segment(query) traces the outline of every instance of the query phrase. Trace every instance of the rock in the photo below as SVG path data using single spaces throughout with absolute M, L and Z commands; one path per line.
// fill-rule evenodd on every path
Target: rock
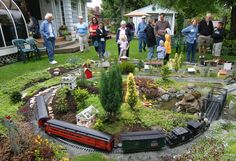
M 59 68 L 55 68 L 53 71 L 53 75 L 56 76 L 60 75 L 60 69 Z
M 188 89 L 194 89 L 195 87 L 195 85 L 191 83 L 190 82 L 187 86 Z
M 183 99 L 187 102 L 190 102 L 194 100 L 196 98 L 191 94 L 186 94 Z
M 161 96 L 161 99 L 166 102 L 167 101 L 170 99 L 170 95 L 169 94 L 165 94 Z
M 170 93 L 176 93 L 176 89 L 175 88 L 171 88 L 167 91 Z
M 184 96 L 184 94 L 180 92 L 179 91 L 176 95 L 176 99 L 177 97 L 178 99 Z
M 164 89 L 159 87 L 158 90 L 159 94 L 162 95 L 166 94 L 167 93 L 165 89 L 164 91 Z
M 201 97 L 201 93 L 198 91 L 194 91 L 191 93 L 195 98 L 196 99 L 202 98 Z

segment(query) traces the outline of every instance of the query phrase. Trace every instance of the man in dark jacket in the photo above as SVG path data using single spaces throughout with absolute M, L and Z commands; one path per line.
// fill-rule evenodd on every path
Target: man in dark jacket
M 219 58 L 221 54 L 221 50 L 223 42 L 224 33 L 223 24 L 224 26 L 223 22 L 218 22 L 217 27 L 216 29 L 215 27 L 215 29 L 212 36 L 213 40 L 213 45 L 212 54 L 215 59 L 218 59 Z
M 206 18 L 201 21 L 200 22 L 198 28 L 199 33 L 198 42 L 199 52 L 200 54 L 204 54 L 206 52 L 206 48 L 208 47 L 212 44 L 212 40 L 211 36 L 213 33 L 214 28 L 213 27 L 213 22 L 211 21 L 212 17 L 211 13 L 207 13 Z
M 153 58 L 155 45 L 156 45 L 156 39 L 154 31 L 153 24 L 154 23 L 153 19 L 149 19 L 147 27 L 144 30 L 144 31 L 146 34 L 147 41 L 146 41 L 148 48 L 148 60 L 151 60 Z

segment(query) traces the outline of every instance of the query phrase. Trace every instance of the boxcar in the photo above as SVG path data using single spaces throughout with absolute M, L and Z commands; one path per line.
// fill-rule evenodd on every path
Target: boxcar
M 38 125 L 39 127 L 43 127 L 45 122 L 50 119 L 49 115 L 48 114 L 47 107 L 45 103 L 44 98 L 43 96 L 37 96 L 36 99 L 36 120 L 38 121 Z
M 157 130 L 155 131 L 150 131 L 136 132 L 132 132 L 126 133 L 121 135 L 122 147 L 124 153 L 147 151 L 150 151 L 159 150 L 163 147 L 165 146 L 165 136 L 164 132 Z
M 104 150 L 108 151 L 112 151 L 114 144 L 114 140 L 112 136 L 99 131 L 98 131 L 84 127 L 79 126 L 69 123 L 66 122 L 53 119 L 51 119 L 45 123 L 45 130 L 48 134 L 53 135 L 55 135 L 64 138 L 81 143 L 87 145 Z
M 171 147 L 171 146 L 175 146 L 179 144 L 183 143 L 191 139 L 192 138 L 193 138 L 192 132 L 188 129 L 183 127 L 177 127 L 175 128 L 171 131 L 171 132 L 167 134 L 166 140 L 168 145 Z

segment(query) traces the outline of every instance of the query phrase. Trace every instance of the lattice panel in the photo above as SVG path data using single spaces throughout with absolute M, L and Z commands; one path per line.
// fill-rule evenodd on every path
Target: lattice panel
M 17 53 L 14 54 L 6 55 L 0 57 L 0 65 L 2 65 L 10 63 L 17 61 Z

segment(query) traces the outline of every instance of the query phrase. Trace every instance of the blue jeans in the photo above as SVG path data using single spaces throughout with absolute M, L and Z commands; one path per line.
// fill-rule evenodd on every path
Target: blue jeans
M 155 46 L 151 46 L 153 47 L 148 47 L 148 60 L 151 60 L 154 56 L 154 50 Z
M 142 48 L 145 48 L 146 46 L 146 35 L 144 34 L 140 34 L 139 37 L 139 52 L 142 52 Z
M 44 36 L 44 46 L 46 47 L 49 59 L 50 62 L 54 60 L 54 56 L 55 44 L 55 38 L 53 37 L 45 38 Z
M 104 41 L 99 41 L 99 47 L 98 45 L 99 49 L 98 47 L 99 54 L 99 58 L 103 58 L 104 56 L 106 46 L 106 42 Z
M 190 62 L 194 63 L 195 61 L 196 46 L 196 42 L 195 40 L 193 44 L 187 42 L 187 61 Z
M 161 36 L 158 36 L 156 40 L 157 42 L 157 46 L 159 46 L 160 39 L 161 41 L 162 39 L 165 43 L 165 38 Z

